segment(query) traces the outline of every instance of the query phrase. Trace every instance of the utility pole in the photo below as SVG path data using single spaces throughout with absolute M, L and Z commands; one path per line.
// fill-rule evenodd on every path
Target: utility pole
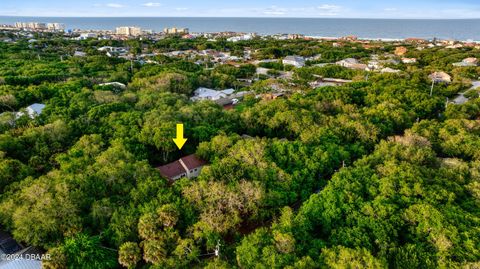
M 431 98 L 433 94 L 433 90 L 435 82 L 435 78 L 432 78 L 432 83 L 430 92 L 430 96 Z
M 220 257 L 220 247 L 221 245 L 219 240 L 218 239 L 217 243 L 214 253 L 216 257 Z

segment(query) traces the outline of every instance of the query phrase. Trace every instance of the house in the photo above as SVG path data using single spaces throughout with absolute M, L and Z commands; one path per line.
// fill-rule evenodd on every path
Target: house
M 395 51 L 395 55 L 400 56 L 401 56 L 405 55 L 408 51 L 406 47 L 400 46 L 401 47 L 396 47 Z
M 413 64 L 417 62 L 417 59 L 415 58 L 402 58 L 402 62 L 405 64 Z
M 0 269 L 15 269 L 19 268 L 24 269 L 38 269 L 42 268 L 42 264 L 41 259 L 45 256 L 42 251 L 36 248 L 32 247 L 27 247 L 25 248 L 13 239 L 11 235 L 3 231 L 0 231 L 0 256 L 3 258 L 0 258 Z M 2 257 L 7 257 L 8 254 L 12 258 L 8 259 Z
M 46 105 L 42 104 L 35 103 L 25 108 L 25 110 L 30 118 L 33 119 L 41 114 Z M 23 116 L 24 114 L 24 112 L 17 112 L 16 111 L 15 116 L 17 119 Z
M 118 82 L 110 82 L 106 83 L 102 83 L 98 85 L 101 86 L 113 86 L 114 88 L 118 88 L 124 90 L 126 89 L 126 85 L 122 83 Z
M 81 33 L 79 37 L 76 39 L 81 40 L 85 40 L 91 38 L 96 38 L 94 39 L 98 38 L 98 34 L 94 33 Z
M 351 83 L 353 81 L 351 80 L 340 79 L 334 78 L 324 78 L 320 77 L 317 80 L 309 83 L 310 87 L 314 89 L 316 88 L 328 86 L 341 86 L 347 83 Z
M 450 83 L 451 81 L 451 76 L 448 74 L 444 72 L 435 72 L 431 74 L 430 73 L 429 77 L 433 82 L 438 83 Z
M 226 98 L 230 95 L 233 94 L 234 90 L 232 89 L 228 89 L 220 91 L 215 90 L 202 87 L 201 87 L 194 91 L 194 96 L 190 98 L 193 101 L 210 100 L 214 101 L 218 100 L 222 98 Z
M 286 65 L 292 65 L 298 68 L 305 66 L 305 60 L 303 57 L 299 56 L 286 56 L 282 61 L 283 64 Z
M 388 68 L 384 68 L 379 72 L 384 73 L 398 73 L 402 71 L 398 70 L 387 67 Z
M 202 169 L 207 163 L 206 161 L 199 159 L 196 155 L 192 154 L 181 158 L 174 162 L 156 168 L 160 171 L 161 175 L 170 180 L 173 181 L 177 180 L 183 177 L 189 178 L 189 179 L 198 177 Z
M 75 51 L 73 56 L 76 57 L 86 57 L 87 55 L 87 53 L 80 51 Z
M 351 69 L 366 70 L 367 70 L 368 66 L 365 64 L 360 63 L 357 59 L 352 58 L 349 58 L 336 62 L 337 65 L 347 68 Z
M 478 66 L 478 59 L 473 57 L 472 57 L 464 59 L 460 62 L 456 63 L 453 63 L 453 66 L 460 67 L 467 67 Z
M 383 67 L 381 63 L 377 60 L 372 60 L 368 62 L 368 68 L 371 70 L 377 70 L 382 68 Z

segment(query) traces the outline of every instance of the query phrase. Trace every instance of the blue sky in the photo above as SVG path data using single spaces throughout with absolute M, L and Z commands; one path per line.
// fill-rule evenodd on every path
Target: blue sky
M 36 0 L 0 0 L 0 16 L 78 16 L 85 17 L 146 16 L 161 17 L 165 16 L 174 17 L 279 17 L 315 17 L 338 18 L 437 18 L 441 19 L 448 18 L 480 18 L 480 0 L 399 0 L 395 1 L 387 0 L 333 0 L 329 1 L 281 0 L 272 1 L 250 0 L 235 1 L 221 0 L 158 0 L 137 1 L 121 0 L 78 0 L 74 1 L 44 0 L 40 1 Z

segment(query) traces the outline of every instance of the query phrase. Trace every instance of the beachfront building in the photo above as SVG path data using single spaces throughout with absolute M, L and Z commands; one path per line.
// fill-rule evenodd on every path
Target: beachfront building
M 142 31 L 140 27 L 133 27 L 127 26 L 123 26 L 121 27 L 117 27 L 116 29 L 116 33 L 117 35 L 130 36 L 140 36 L 142 33 Z
M 51 31 L 64 31 L 65 29 L 65 24 L 61 23 L 47 23 L 47 29 Z
M 170 28 L 164 28 L 164 33 L 167 34 L 183 34 L 181 35 L 189 34 L 189 29 L 187 28 L 179 28 L 174 27 Z
M 304 67 L 305 65 L 305 60 L 303 57 L 299 56 L 288 56 L 284 58 L 282 62 L 285 65 L 292 65 L 298 68 Z
M 207 162 L 197 157 L 197 156 L 193 154 L 181 158 L 178 160 L 168 164 L 161 166 L 157 168 L 160 172 L 162 176 L 172 181 L 175 181 L 181 178 L 185 177 L 189 179 L 195 178 L 199 176 L 202 169 L 207 163 Z

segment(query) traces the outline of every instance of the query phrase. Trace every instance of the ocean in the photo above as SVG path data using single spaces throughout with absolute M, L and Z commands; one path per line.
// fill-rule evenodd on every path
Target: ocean
M 354 19 L 320 18 L 238 18 L 160 17 L 114 17 L 104 18 L 84 17 L 80 18 L 74 17 L 12 17 L 0 16 L 0 24 L 13 24 L 18 21 L 25 22 L 57 22 L 64 23 L 67 29 L 100 30 L 113 30 L 118 26 L 135 26 L 156 31 L 161 31 L 166 27 L 189 28 L 191 32 L 210 32 L 231 31 L 264 34 L 295 33 L 318 37 L 338 37 L 350 35 L 354 35 L 360 38 L 377 39 L 399 39 L 413 37 L 430 39 L 434 38 L 447 39 L 480 41 L 480 19 L 450 20 L 391 19 Z

